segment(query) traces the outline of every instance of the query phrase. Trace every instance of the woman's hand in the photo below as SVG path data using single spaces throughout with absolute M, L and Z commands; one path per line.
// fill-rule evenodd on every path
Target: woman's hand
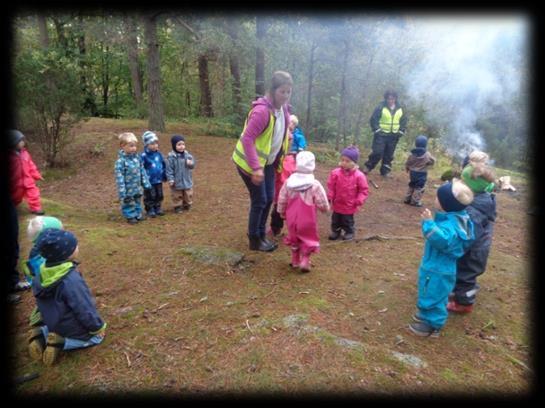
M 261 168 L 258 169 L 253 171 L 251 178 L 252 183 L 256 185 L 260 185 L 263 181 L 264 180 L 264 176 L 263 169 Z

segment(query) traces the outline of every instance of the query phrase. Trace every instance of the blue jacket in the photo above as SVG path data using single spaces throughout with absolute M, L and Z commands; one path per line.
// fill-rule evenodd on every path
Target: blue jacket
M 85 340 L 89 339 L 105 325 L 97 311 L 95 302 L 87 285 L 74 263 L 67 262 L 60 265 L 49 267 L 42 265 L 40 273 L 34 280 L 32 290 L 35 297 L 38 309 L 42 316 L 43 322 L 48 328 L 50 332 L 54 332 L 64 337 Z
M 166 165 L 163 156 L 160 151 L 150 151 L 146 146 L 141 154 L 141 157 L 143 164 L 148 176 L 150 184 L 157 184 L 161 183 L 166 180 L 166 172 L 165 174 Z
M 305 137 L 300 127 L 298 126 L 297 125 L 292 133 L 293 137 L 290 151 L 293 152 L 297 152 L 303 150 L 305 150 L 307 145 Z
M 123 150 L 119 150 L 118 159 L 115 163 L 115 175 L 119 199 L 122 200 L 126 197 L 132 197 L 143 194 L 143 188 L 147 189 L 151 188 L 151 186 L 140 156 L 136 154 L 127 155 Z
M 466 210 L 456 212 L 437 212 L 433 220 L 422 220 L 422 232 L 426 240 L 423 257 L 420 266 L 420 272 L 447 275 L 456 275 L 456 260 L 461 257 L 472 243 L 474 239 L 474 226 Z
M 191 189 L 193 186 L 192 175 L 192 171 L 195 167 L 196 162 L 192 155 L 188 151 L 184 151 L 183 153 L 171 151 L 167 157 L 166 175 L 169 182 L 173 180 L 174 182 L 174 189 L 181 190 Z M 187 163 L 187 160 L 191 160 L 193 163 L 190 167 Z

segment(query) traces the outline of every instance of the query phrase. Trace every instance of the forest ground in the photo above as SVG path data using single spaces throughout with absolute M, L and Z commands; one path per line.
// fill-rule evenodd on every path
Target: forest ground
M 329 215 L 318 215 L 322 250 L 312 258 L 313 270 L 307 275 L 289 268 L 289 250 L 283 243 L 273 254 L 248 251 L 246 235 L 249 196 L 230 159 L 235 139 L 210 136 L 197 127 L 182 123 L 167 123 L 167 131 L 159 135 L 161 152 L 167 156 L 172 133 L 186 134 L 187 148 L 198 161 L 194 176 L 194 206 L 188 213 L 174 214 L 168 189 L 164 187 L 166 216 L 130 226 L 121 218 L 112 169 L 118 150 L 117 133 L 132 130 L 139 138 L 147 125 L 144 121 L 92 119 L 82 125 L 70 150 L 71 168 L 44 170 L 46 180 L 39 183 L 47 215 L 57 216 L 79 238 L 81 271 L 97 300 L 98 310 L 108 324 L 107 337 L 101 346 L 64 354 L 55 366 L 48 369 L 29 358 L 26 345 L 27 318 L 35 303 L 30 292 L 22 293 L 23 301 L 14 307 L 14 325 L 9 332 L 14 345 L 10 353 L 16 376 L 38 372 L 40 377 L 17 387 L 19 395 L 154 392 L 179 394 L 217 392 L 286 393 L 293 395 L 309 392 L 342 393 L 406 394 L 438 392 L 483 394 L 528 393 L 533 383 L 530 292 L 532 252 L 528 213 L 529 183 L 523 178 L 512 178 L 518 193 L 497 193 L 498 215 L 487 272 L 479 279 L 481 288 L 473 314 L 450 317 L 439 339 L 414 338 L 406 329 L 415 310 L 417 272 L 423 248 L 420 226 L 420 209 L 402 204 L 408 178 L 397 159 L 392 179 L 384 180 L 373 171 L 369 176 L 380 188 L 370 187 L 370 197 L 356 217 L 357 239 L 378 235 L 391 238 L 341 242 L 328 241 Z M 31 216 L 24 204 L 19 207 L 22 255 L 26 256 L 30 248 L 25 229 Z M 423 201 L 430 206 L 442 170 L 440 166 L 431 172 Z M 316 176 L 324 185 L 334 161 L 318 162 Z M 38 146 L 30 146 L 31 152 L 40 166 Z M 329 157 L 316 146 L 317 158 Z

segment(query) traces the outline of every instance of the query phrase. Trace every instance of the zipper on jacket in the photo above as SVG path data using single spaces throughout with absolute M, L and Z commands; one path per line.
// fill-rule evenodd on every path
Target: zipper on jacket
M 427 276 L 424 285 L 423 293 L 426 294 L 428 285 L 430 280 L 430 276 Z

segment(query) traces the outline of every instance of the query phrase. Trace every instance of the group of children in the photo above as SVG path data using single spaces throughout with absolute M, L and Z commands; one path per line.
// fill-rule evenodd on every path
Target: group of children
M 409 328 L 415 335 L 437 337 L 447 320 L 448 312 L 467 313 L 471 311 L 478 290 L 477 277 L 485 271 L 496 214 L 495 199 L 492 193 L 494 186 L 494 175 L 488 164 L 488 154 L 476 150 L 466 158 L 460 180 L 454 179 L 437 188 L 435 204 L 437 210 L 434 216 L 429 209 L 423 210 L 421 227 L 425 242 L 424 254 L 418 272 L 418 290 L 417 311 Z M 285 180 L 279 190 L 275 207 L 282 218 L 286 220 L 288 232 L 283 242 L 291 248 L 291 266 L 300 268 L 301 272 L 310 272 L 310 255 L 319 251 L 319 237 L 317 227 L 317 211 L 327 212 L 332 207 L 330 240 L 337 240 L 344 230 L 343 240 L 351 240 L 354 236 L 354 215 L 367 200 L 369 193 L 366 175 L 358 168 L 359 151 L 351 146 L 342 150 L 339 166 L 330 172 L 327 183 L 327 194 L 319 181 L 314 178 L 315 160 L 314 155 L 308 151 L 293 152 L 295 166 L 285 166 L 281 178 Z M 421 208 L 428 170 L 435 163 L 435 159 L 427 150 L 427 138 L 421 135 L 416 138 L 415 145 L 404 166 L 409 174 L 409 187 L 403 202 Z M 271 229 L 275 236 L 281 232 L 277 229 Z
M 115 176 L 122 214 L 129 224 L 135 224 L 146 219 L 142 210 L 141 200 L 144 195 L 144 206 L 148 217 L 152 218 L 165 215 L 161 208 L 163 197 L 163 182 L 168 182 L 171 191 L 171 195 L 175 213 L 190 210 L 193 200 L 193 189 L 192 171 L 195 167 L 195 159 L 186 149 L 184 135 L 174 135 L 171 139 L 172 150 L 168 154 L 166 163 L 159 149 L 158 138 L 153 131 L 145 131 L 142 136 L 145 151 L 137 155 L 137 138 L 133 133 L 127 132 L 119 135 L 120 148 L 115 166 Z
M 417 311 L 409 328 L 415 335 L 437 337 L 447 320 L 448 312 L 470 313 L 478 290 L 477 277 L 485 271 L 496 213 L 494 193 L 494 174 L 487 164 L 488 154 L 476 150 L 466 158 L 460 180 L 455 179 L 437 188 L 435 204 L 437 210 L 434 216 L 428 208 L 421 213 L 421 228 L 425 241 L 424 252 L 418 273 L 418 288 Z M 31 357 L 48 365 L 54 364 L 61 352 L 100 344 L 104 339 L 107 325 L 98 313 L 95 301 L 78 268 L 78 242 L 73 233 L 65 230 L 60 219 L 40 215 L 30 220 L 27 231 L 33 245 L 23 270 L 37 302 L 29 320 L 28 346 Z M 362 208 L 369 195 L 366 175 L 358 168 L 359 150 L 352 145 L 342 150 L 339 165 L 329 173 L 326 190 L 314 176 L 315 155 L 306 149 L 304 137 L 298 140 L 296 149 L 292 137 L 290 153 L 286 157 L 275 195 L 275 210 L 280 218 L 286 222 L 288 232 L 283 241 L 291 250 L 291 266 L 305 272 L 310 272 L 310 256 L 320 250 L 316 211 L 327 212 L 332 208 L 330 240 L 354 238 L 355 227 L 354 214 Z M 158 149 L 158 139 L 155 133 L 148 131 L 143 133 L 144 152 L 137 154 L 137 139 L 133 133 L 122 133 L 119 138 L 121 148 L 115 166 L 116 181 L 123 214 L 131 225 L 144 219 L 140 202 L 143 194 L 147 217 L 165 215 L 160 206 L 163 200 L 162 182 L 168 181 L 171 190 L 175 213 L 190 209 L 192 202 L 192 172 L 196 161 L 186 149 L 184 136 L 174 135 L 171 139 L 172 150 L 165 161 Z M 409 189 L 403 202 L 419 207 L 423 205 L 422 200 L 428 170 L 435 160 L 426 150 L 427 140 L 425 136 L 418 136 L 405 167 L 410 174 Z M 283 225 L 275 224 L 271 230 L 274 235 L 280 234 Z M 41 178 L 35 166 L 27 166 L 33 170 L 34 180 Z M 20 139 L 17 143 L 19 155 L 24 151 Z M 33 188 L 29 182 L 24 188 Z

